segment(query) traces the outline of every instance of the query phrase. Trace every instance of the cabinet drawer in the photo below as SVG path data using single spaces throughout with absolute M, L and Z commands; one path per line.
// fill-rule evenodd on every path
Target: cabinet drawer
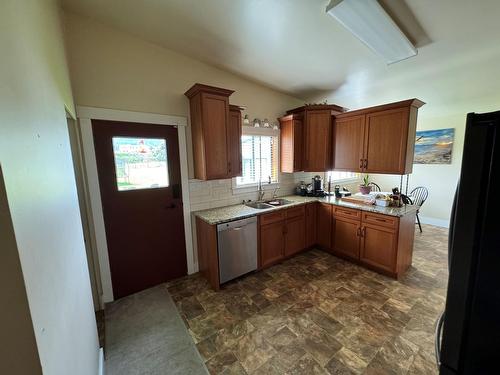
M 363 223 L 365 223 L 383 226 L 390 228 L 396 229 L 398 226 L 399 219 L 397 217 L 379 214 L 364 212 L 363 211 L 362 219 Z
M 335 207 L 335 215 L 338 216 L 351 219 L 358 220 L 361 218 L 361 211 L 358 210 L 341 207 Z
M 285 219 L 285 210 L 279 210 L 281 211 L 265 214 L 260 216 L 260 225 L 264 225 L 277 222 L 282 221 Z
M 303 204 L 302 206 L 290 208 L 286 210 L 286 217 L 288 218 L 292 218 L 305 215 L 305 207 Z

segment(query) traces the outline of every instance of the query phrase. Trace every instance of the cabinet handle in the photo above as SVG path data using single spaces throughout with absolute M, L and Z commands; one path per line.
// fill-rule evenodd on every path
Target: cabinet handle
M 366 169 L 368 165 L 368 159 L 364 159 L 364 168 Z
M 362 230 L 362 237 L 365 237 L 366 235 L 366 227 L 363 227 Z
M 359 226 L 357 229 L 357 236 L 360 237 L 361 237 L 361 229 Z
M 363 159 L 360 159 L 360 163 L 359 168 L 362 169 L 363 169 Z
M 227 163 L 229 174 L 231 171 L 231 162 L 229 162 Z

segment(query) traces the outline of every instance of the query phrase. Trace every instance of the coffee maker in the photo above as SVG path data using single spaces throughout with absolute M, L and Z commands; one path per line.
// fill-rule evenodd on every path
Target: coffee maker
M 312 190 L 310 194 L 309 195 L 317 197 L 324 197 L 326 194 L 324 190 L 323 189 L 323 180 L 321 176 L 317 175 L 312 178 Z

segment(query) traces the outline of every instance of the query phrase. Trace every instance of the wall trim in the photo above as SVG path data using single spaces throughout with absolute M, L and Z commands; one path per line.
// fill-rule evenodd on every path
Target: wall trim
M 423 216 L 419 215 L 420 220 L 422 224 L 427 224 L 445 228 L 449 228 L 449 220 L 440 219 L 431 217 Z
M 178 126 L 187 126 L 187 117 L 160 114 L 121 110 L 93 107 L 81 106 L 77 106 L 77 118 L 83 118 L 100 120 L 117 121 L 132 122 Z
M 102 299 L 105 304 L 114 300 L 112 286 L 108 252 L 102 207 L 102 203 L 99 185 L 91 121 L 93 119 L 153 124 L 171 126 L 177 126 L 178 130 L 179 153 L 180 161 L 182 194 L 183 198 L 183 213 L 188 274 L 197 273 L 197 266 L 194 261 L 190 206 L 186 131 L 187 121 L 186 117 L 157 114 L 91 107 L 77 106 L 77 114 L 82 136 L 82 143 L 90 200 L 91 213 L 94 223 L 94 234 L 97 248 L 100 276 L 103 291 Z

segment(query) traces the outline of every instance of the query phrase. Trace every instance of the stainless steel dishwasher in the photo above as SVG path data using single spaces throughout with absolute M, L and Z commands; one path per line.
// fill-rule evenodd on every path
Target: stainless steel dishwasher
M 249 218 L 230 222 L 217 225 L 218 241 L 219 275 L 221 284 L 242 275 L 257 269 L 257 217 Z

